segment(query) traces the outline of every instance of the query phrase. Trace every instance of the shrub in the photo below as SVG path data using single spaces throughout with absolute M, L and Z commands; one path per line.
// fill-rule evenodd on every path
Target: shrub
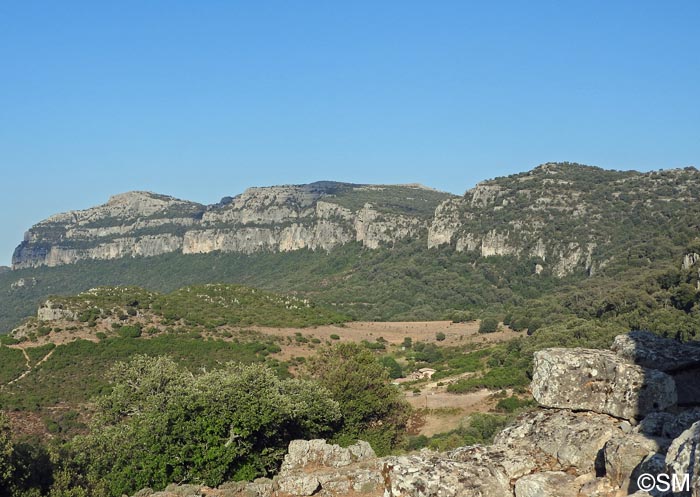
M 403 377 L 403 372 L 401 367 L 398 363 L 393 357 L 389 356 L 384 356 L 381 360 L 382 365 L 387 369 L 389 374 L 390 378 L 395 379 Z
M 296 379 L 281 380 L 271 369 L 261 365 L 228 365 L 224 368 L 194 377 L 169 358 L 137 356 L 127 363 L 119 363 L 111 370 L 112 391 L 97 400 L 98 411 L 91 435 L 75 437 L 69 446 L 72 462 L 86 471 L 89 480 L 104 482 L 111 495 L 132 494 L 143 487 L 162 488 L 174 481 L 190 481 L 216 486 L 227 480 L 251 479 L 269 474 L 277 469 L 291 439 L 327 437 L 340 416 L 338 404 L 331 399 L 329 391 L 310 382 Z
M 436 335 L 436 340 L 439 341 L 443 341 L 447 338 L 446 337 L 445 333 L 441 332 L 437 332 Z
M 119 336 L 123 338 L 137 338 L 141 336 L 142 331 L 140 325 L 128 325 L 126 326 L 122 326 L 118 331 Z
M 496 406 L 496 409 L 503 412 L 511 413 L 521 409 L 533 406 L 536 403 L 531 399 L 521 399 L 515 396 L 511 396 L 500 400 L 499 401 Z
M 342 415 L 342 424 L 339 431 L 333 440 L 345 445 L 360 439 L 368 441 L 377 453 L 382 455 L 386 454 L 403 442 L 406 426 L 412 410 L 400 391 L 390 384 L 387 370 L 374 356 L 371 351 L 361 345 L 350 343 L 340 343 L 331 347 L 325 348 L 309 359 L 306 368 L 306 374 L 318 380 L 320 384 L 329 390 L 332 396 L 339 404 Z
M 499 323 L 497 319 L 493 318 L 486 318 L 481 321 L 479 328 L 479 333 L 490 333 L 498 331 Z

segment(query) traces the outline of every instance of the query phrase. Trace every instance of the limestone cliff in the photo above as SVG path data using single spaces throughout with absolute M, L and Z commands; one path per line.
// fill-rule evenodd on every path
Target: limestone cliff
M 458 251 L 472 252 L 481 257 L 514 255 L 522 259 L 531 259 L 533 273 L 545 271 L 558 278 L 578 271 L 591 275 L 616 259 L 629 257 L 630 248 L 647 244 L 656 237 L 669 239 L 695 236 L 687 230 L 697 213 L 695 206 L 700 198 L 700 173 L 693 168 L 642 173 L 631 171 L 614 171 L 568 163 L 546 163 L 528 172 L 482 182 L 460 198 L 448 199 L 438 207 L 429 230 L 428 247 L 450 244 Z M 653 250 L 644 250 L 640 257 L 644 257 Z M 670 229 L 676 225 L 675 235 Z
M 477 258 L 514 257 L 533 274 L 561 278 L 574 273 L 590 276 L 614 264 L 652 264 L 672 252 L 689 248 L 697 235 L 696 224 L 700 214 L 700 172 L 693 168 L 649 172 L 615 171 L 568 163 L 546 163 L 528 172 L 482 182 L 459 197 L 417 185 L 359 185 L 324 181 L 310 184 L 251 188 L 239 195 L 208 206 L 145 192 L 133 192 L 114 196 L 106 204 L 86 210 L 58 214 L 32 227 L 13 256 L 13 269 L 68 264 L 87 259 L 105 260 L 126 257 L 154 256 L 167 253 L 200 254 L 216 251 L 248 254 L 263 251 L 283 252 L 304 249 L 327 251 L 353 241 L 371 249 L 393 245 L 402 240 L 420 237 L 427 250 L 443 246 Z M 700 256 L 688 251 L 683 268 L 694 265 Z
M 418 236 L 426 232 L 435 207 L 451 195 L 416 185 L 392 185 L 376 186 L 320 182 L 307 185 L 295 185 L 248 189 L 242 194 L 213 205 L 207 206 L 147 192 L 130 192 L 114 196 L 104 205 L 80 211 L 73 211 L 53 216 L 31 228 L 13 255 L 13 269 L 69 264 L 86 259 L 114 259 L 126 257 L 153 256 L 174 252 L 197 254 L 215 251 L 250 253 L 261 251 L 290 251 L 304 248 L 326 250 L 355 240 L 372 249 L 406 238 Z

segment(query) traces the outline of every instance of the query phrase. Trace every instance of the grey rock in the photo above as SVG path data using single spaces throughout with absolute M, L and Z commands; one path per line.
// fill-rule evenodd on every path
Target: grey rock
M 576 484 L 575 477 L 563 472 L 542 472 L 525 476 L 517 480 L 515 484 L 515 497 L 578 497 L 579 493 L 579 485 Z
M 292 441 L 279 473 L 273 480 L 280 493 L 297 496 L 319 495 L 320 496 L 345 495 L 351 492 L 380 494 L 384 483 L 381 473 L 382 464 L 368 443 L 362 440 L 346 448 L 327 443 L 323 439 L 309 441 L 301 440 Z
M 675 494 L 679 497 L 698 497 L 700 490 L 697 485 L 700 485 L 700 422 L 696 422 L 672 442 L 667 452 L 665 460 L 668 473 L 682 479 L 686 475 L 688 475 L 692 484 L 692 488 L 691 492 L 684 492 Z
M 614 437 L 605 444 L 604 450 L 605 472 L 607 477 L 616 488 L 632 491 L 637 491 L 636 480 L 637 475 L 650 471 L 639 471 L 640 467 L 651 458 L 655 456 L 660 452 L 665 452 L 671 441 L 667 439 L 657 439 L 648 437 L 638 433 L 624 435 L 620 434 Z
M 519 446 L 515 444 L 511 446 L 506 446 L 499 444 L 488 446 L 476 445 L 459 448 L 445 454 L 445 458 L 454 461 L 467 463 L 473 466 L 485 466 L 496 467 L 510 479 L 518 478 L 527 474 L 537 468 L 538 462 L 531 451 L 525 450 L 523 446 Z
M 654 437 L 661 437 L 674 439 L 681 435 L 684 431 L 691 427 L 695 422 L 700 421 L 700 408 L 695 408 L 685 410 L 677 414 L 666 412 L 662 412 L 652 413 L 645 417 L 635 429 L 637 432 Z
M 617 497 L 619 493 L 617 488 L 615 488 L 608 478 L 602 477 L 596 477 L 593 473 L 582 477 L 577 478 L 576 483 L 580 485 L 579 492 L 579 497 L 609 497 L 613 496 Z
M 311 496 L 318 492 L 321 488 L 321 484 L 316 476 L 312 475 L 300 474 L 293 477 L 280 478 L 278 481 L 278 487 L 281 492 L 294 496 Z
M 501 432 L 494 440 L 494 445 L 513 455 L 517 454 L 520 460 L 530 458 L 533 462 L 531 467 L 543 471 L 573 471 L 577 474 L 583 474 L 595 471 L 597 463 L 602 464 L 600 457 L 601 451 L 607 442 L 619 432 L 617 419 L 606 415 L 590 412 L 574 412 L 566 410 L 539 410 L 521 415 L 512 425 Z
M 383 471 L 385 482 L 385 497 L 504 497 L 513 496 L 508 476 L 499 467 L 486 464 L 474 464 L 448 459 L 436 453 L 424 453 L 417 456 L 387 458 Z
M 680 370 L 689 368 L 700 367 L 700 344 L 682 343 L 672 339 L 664 338 L 646 331 L 633 331 L 628 334 L 616 336 L 611 349 L 620 356 L 634 363 L 645 367 L 667 372 Z
M 364 441 L 360 441 L 345 448 L 329 443 L 322 439 L 314 440 L 296 440 L 291 442 L 281 468 L 281 474 L 302 469 L 309 466 L 339 468 L 363 460 L 375 459 L 376 455 L 370 445 Z
M 659 371 L 640 367 L 632 364 L 610 351 L 577 348 L 573 349 L 554 348 L 535 352 L 532 388 L 533 395 L 541 406 L 598 412 L 625 419 L 640 418 L 651 412 L 665 409 L 676 404 L 677 398 L 675 382 L 670 376 Z

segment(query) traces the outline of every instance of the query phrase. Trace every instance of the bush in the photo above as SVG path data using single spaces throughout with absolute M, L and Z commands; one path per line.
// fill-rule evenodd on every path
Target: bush
M 479 328 L 479 333 L 490 333 L 498 331 L 499 323 L 497 319 L 493 318 L 486 318 L 481 321 Z
M 496 406 L 496 408 L 498 411 L 510 413 L 517 411 L 521 409 L 530 407 L 535 405 L 534 399 L 521 399 L 515 396 L 511 396 L 500 400 L 499 401 Z
M 403 377 L 403 371 L 401 367 L 397 361 L 393 357 L 389 356 L 384 356 L 381 360 L 382 365 L 387 369 L 389 374 L 390 378 L 395 379 Z
M 447 338 L 446 337 L 445 333 L 441 332 L 437 332 L 436 335 L 436 340 L 439 341 L 443 341 Z
M 331 334 L 330 337 L 330 339 L 335 340 L 340 340 L 340 336 L 337 334 Z
M 118 331 L 118 335 L 123 338 L 137 338 L 141 336 L 142 331 L 140 325 L 128 325 L 126 326 L 122 326 Z
M 339 432 L 332 438 L 337 443 L 350 444 L 359 439 L 368 441 L 379 455 L 385 455 L 403 442 L 406 426 L 412 410 L 400 391 L 390 384 L 387 370 L 374 356 L 372 352 L 362 345 L 350 343 L 340 343 L 320 351 L 307 362 L 306 374 L 318 380 L 320 384 L 329 390 L 332 396 L 339 404 L 342 415 L 342 424 Z
M 127 363 L 118 363 L 110 373 L 113 389 L 109 394 L 98 399 L 94 426 L 90 435 L 74 437 L 69 446 L 72 462 L 87 473 L 88 480 L 104 482 L 111 495 L 131 494 L 144 487 L 161 488 L 174 481 L 203 483 L 213 487 L 227 480 L 251 479 L 270 474 L 277 469 L 292 439 L 328 436 L 340 416 L 338 404 L 331 399 L 329 391 L 310 382 L 294 379 L 281 380 L 271 369 L 261 365 L 228 365 L 224 368 L 194 377 L 169 358 L 137 356 Z

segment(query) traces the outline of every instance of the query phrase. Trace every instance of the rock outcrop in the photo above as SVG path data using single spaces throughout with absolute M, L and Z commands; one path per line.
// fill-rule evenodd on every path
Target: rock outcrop
M 700 343 L 683 343 L 659 337 L 649 332 L 641 331 L 634 331 L 629 334 L 616 337 L 612 349 L 620 356 L 643 367 L 652 368 L 665 372 L 674 378 L 677 388 L 677 400 L 679 405 L 686 406 L 700 405 Z
M 187 495 L 281 497 L 294 496 L 443 497 L 619 497 L 629 495 L 640 497 L 694 497 L 698 495 L 700 464 L 700 408 L 680 409 L 674 405 L 675 386 L 673 377 L 654 369 L 633 364 L 632 359 L 648 358 L 663 352 L 671 357 L 690 346 L 671 340 L 644 336 L 633 345 L 623 335 L 615 341 L 617 352 L 585 349 L 547 349 L 536 354 L 532 388 L 541 408 L 523 414 L 510 426 L 501 432 L 490 446 L 473 445 L 441 454 L 424 449 L 421 453 L 377 459 L 368 444 L 362 442 L 344 449 L 319 440 L 292 442 L 279 474 L 272 480 L 224 485 L 218 489 L 198 488 L 183 494 L 174 491 L 185 487 L 173 487 L 170 492 L 153 494 L 162 496 Z M 663 491 L 663 481 L 673 481 L 682 482 L 687 478 L 691 489 L 676 488 L 675 493 Z M 651 488 L 645 479 L 647 493 L 638 489 L 637 480 L 642 475 L 662 483 Z M 656 407 L 650 400 L 658 396 Z M 637 401 L 635 395 L 647 400 Z M 588 385 L 593 380 L 597 386 Z
M 577 349 L 547 349 L 535 353 L 532 394 L 541 406 L 550 407 L 588 410 L 626 419 L 641 418 L 650 412 L 662 410 L 677 404 L 676 384 L 670 376 L 658 370 L 640 367 L 629 362 L 612 352 L 608 351 Z
M 567 163 L 546 163 L 528 172 L 482 182 L 459 198 L 446 200 L 436 210 L 428 235 L 428 247 L 451 245 L 458 251 L 473 252 L 481 256 L 515 256 L 522 259 L 533 258 L 532 273 L 562 277 L 575 272 L 591 275 L 614 259 L 618 247 L 624 245 L 625 223 L 634 218 L 645 219 L 637 223 L 640 230 L 648 231 L 650 241 L 655 230 L 663 229 L 664 218 L 658 215 L 670 198 L 698 202 L 691 191 L 700 181 L 700 176 L 695 169 L 673 170 L 647 173 L 608 171 L 593 167 Z M 699 260 L 698 254 L 691 253 L 684 259 L 683 268 L 689 268 Z
M 700 409 L 679 410 L 676 406 L 676 378 L 659 370 L 634 364 L 634 360 L 649 366 L 663 354 L 676 359 L 667 363 L 667 369 L 674 370 L 673 362 L 687 368 L 689 360 L 676 357 L 686 352 L 692 356 L 694 346 L 681 344 L 672 340 L 635 333 L 615 339 L 615 352 L 583 349 L 546 349 L 535 354 L 532 391 L 542 408 L 525 414 L 495 438 L 491 447 L 468 447 L 442 455 L 430 454 L 388 459 L 385 465 L 387 496 L 452 497 L 524 497 L 535 496 L 616 497 L 626 495 L 683 496 L 698 495 L 697 487 L 689 492 L 664 493 L 663 481 L 682 481 L 686 476 L 693 485 L 698 485 L 700 429 Z M 651 494 L 639 491 L 636 480 L 644 474 L 662 484 L 647 489 Z M 454 479 L 461 471 L 468 471 L 468 480 Z M 468 469 L 461 468 L 466 460 Z
M 308 184 L 248 189 L 242 194 L 213 205 L 207 206 L 147 192 L 131 192 L 114 196 L 104 205 L 84 210 L 55 215 L 31 228 L 13 255 L 13 269 L 41 266 L 56 266 L 86 260 L 107 260 L 128 257 L 148 257 L 174 252 L 186 254 L 201 254 L 215 251 L 249 253 L 261 251 L 289 251 L 301 249 L 326 250 L 354 241 L 372 249 L 426 232 L 436 206 L 451 195 L 416 185 L 357 185 L 328 182 Z
M 667 231 L 669 215 L 677 220 L 676 226 L 688 226 L 687 238 L 695 237 L 692 227 L 700 214 L 700 173 L 692 168 L 641 173 L 633 171 L 607 171 L 599 168 L 568 163 L 547 163 L 521 174 L 484 181 L 460 197 L 415 185 L 359 185 L 324 181 L 305 185 L 287 185 L 250 189 L 209 206 L 146 192 L 131 192 L 114 196 L 105 205 L 56 215 L 32 227 L 14 253 L 13 269 L 68 264 L 80 261 L 155 256 L 168 253 L 201 254 L 215 251 L 249 253 L 264 251 L 327 250 L 353 241 L 371 249 L 393 245 L 402 240 L 419 237 L 427 249 L 445 246 L 458 252 L 471 252 L 480 257 L 513 257 L 529 265 L 534 275 L 564 277 L 573 273 L 592 275 L 617 258 L 626 256 L 629 246 L 628 222 L 634 220 L 636 240 L 652 240 Z M 699 255 L 691 251 L 683 256 L 682 271 L 693 271 L 695 284 L 700 288 Z M 669 201 L 678 206 L 669 211 Z

